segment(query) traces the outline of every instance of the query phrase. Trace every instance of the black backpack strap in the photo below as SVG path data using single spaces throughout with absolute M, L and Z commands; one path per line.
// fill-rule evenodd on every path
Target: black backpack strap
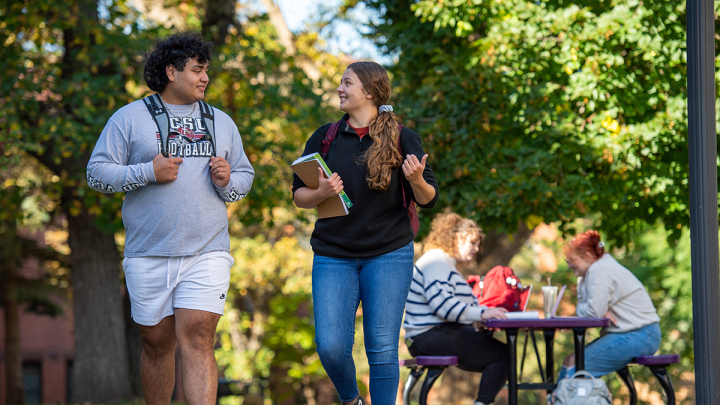
M 169 157 L 169 142 L 170 122 L 168 114 L 165 107 L 158 94 L 154 94 L 142 99 L 156 124 L 161 137 L 161 154 L 165 157 Z
M 198 102 L 200 106 L 201 117 L 210 137 L 210 141 L 212 146 L 212 155 L 217 157 L 215 136 L 214 129 L 214 113 L 213 108 L 203 101 L 202 100 Z

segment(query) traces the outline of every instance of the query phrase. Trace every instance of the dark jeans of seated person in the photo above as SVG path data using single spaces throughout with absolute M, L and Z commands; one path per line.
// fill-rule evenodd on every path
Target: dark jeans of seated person
M 410 354 L 415 357 L 420 356 L 458 356 L 458 367 L 467 371 L 482 372 L 482 377 L 479 387 L 477 400 L 486 404 L 494 403 L 496 397 L 507 381 L 507 358 L 506 345 L 492 337 L 492 333 L 486 330 L 475 331 L 474 326 L 448 322 L 412 338 L 412 342 L 407 342 Z

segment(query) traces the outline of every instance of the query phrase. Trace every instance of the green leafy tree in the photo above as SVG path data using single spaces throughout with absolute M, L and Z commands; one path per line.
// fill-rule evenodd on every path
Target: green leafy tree
M 628 232 L 644 223 L 665 222 L 672 229 L 671 238 L 680 237 L 680 228 L 688 223 L 687 196 L 686 106 L 684 2 L 641 2 L 634 0 L 564 2 L 560 1 L 392 1 L 368 1 L 366 6 L 379 12 L 372 35 L 388 54 L 399 54 L 398 62 L 392 66 L 402 117 L 424 134 L 441 186 L 441 204 L 469 214 L 489 229 L 514 231 L 521 222 L 531 227 L 541 221 L 568 223 L 574 218 L 602 210 L 602 225 L 610 237 L 624 244 Z
M 216 44 L 206 101 L 230 114 L 240 128 L 247 153 L 255 168 L 258 181 L 245 202 L 230 207 L 232 232 L 243 237 L 268 234 L 273 229 L 308 216 L 294 208 L 290 194 L 290 171 L 286 165 L 296 157 L 310 132 L 325 121 L 326 103 L 320 81 L 333 80 L 338 73 L 338 59 L 316 50 L 316 37 L 309 33 L 293 39 L 294 51 L 278 39 L 278 30 L 264 14 L 249 12 L 246 4 L 227 0 L 167 2 L 169 21 L 158 22 L 130 7 L 126 0 L 106 1 L 81 0 L 68 2 L 44 1 L 0 2 L 0 30 L 1 54 L 6 67 L 0 75 L 0 122 L 5 130 L 0 135 L 4 166 L 18 164 L 17 151 L 24 151 L 53 174 L 53 200 L 67 220 L 71 253 L 76 344 L 73 402 L 115 402 L 133 396 L 129 358 L 138 358 L 138 353 L 128 354 L 118 283 L 119 257 L 116 233 L 122 241 L 120 215 L 121 195 L 102 195 L 86 188 L 85 168 L 95 142 L 110 115 L 123 105 L 150 94 L 141 77 L 144 54 L 157 38 L 182 30 L 199 30 Z M 310 74 L 311 63 L 320 62 Z
M 132 396 L 128 355 L 118 285 L 119 256 L 113 233 L 119 229 L 120 196 L 104 196 L 90 191 L 85 184 L 85 168 L 95 141 L 109 116 L 115 109 L 133 99 L 131 79 L 137 77 L 143 52 L 151 43 L 138 26 L 138 16 L 123 1 L 98 3 L 90 0 L 61 2 L 47 1 L 0 2 L 0 14 L 4 15 L 0 28 L 0 40 L 5 44 L 0 53 L 7 66 L 0 75 L 3 111 L 0 119 L 7 131 L 2 134 L 2 141 L 23 150 L 57 177 L 58 209 L 67 219 L 71 252 L 75 330 L 75 345 L 73 402 L 116 402 Z
M 441 190 L 439 204 L 471 216 L 488 230 L 487 267 L 509 261 L 538 222 L 559 222 L 563 233 L 573 233 L 572 220 L 592 216 L 605 235 L 622 247 L 646 224 L 667 227 L 666 237 L 672 243 L 678 240 L 689 223 L 687 164 L 685 1 L 597 0 L 488 1 L 484 0 L 381 0 L 367 1 L 347 0 L 344 5 L 349 8 L 361 4 L 376 12 L 369 34 L 386 53 L 397 58 L 392 70 L 400 118 L 423 135 Z M 503 242 L 503 233 L 515 236 Z

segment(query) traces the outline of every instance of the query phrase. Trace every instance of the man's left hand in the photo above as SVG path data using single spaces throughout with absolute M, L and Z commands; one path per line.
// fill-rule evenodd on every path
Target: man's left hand
M 212 157 L 209 162 L 211 179 L 216 186 L 221 187 L 225 187 L 229 183 L 231 170 L 228 162 L 224 158 L 220 157 Z

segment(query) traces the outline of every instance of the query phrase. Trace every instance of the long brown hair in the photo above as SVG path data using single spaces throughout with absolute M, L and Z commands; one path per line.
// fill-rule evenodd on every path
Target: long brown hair
M 368 169 L 367 182 L 370 188 L 385 191 L 390 185 L 392 170 L 402 164 L 403 159 L 398 148 L 399 131 L 396 117 L 393 112 L 386 111 L 379 113 L 369 124 L 369 135 L 374 142 L 366 154 L 364 159 Z M 365 91 L 373 97 L 372 99 L 377 107 L 387 104 L 391 92 L 388 74 L 380 64 L 373 62 L 355 62 L 348 66 L 358 77 Z

